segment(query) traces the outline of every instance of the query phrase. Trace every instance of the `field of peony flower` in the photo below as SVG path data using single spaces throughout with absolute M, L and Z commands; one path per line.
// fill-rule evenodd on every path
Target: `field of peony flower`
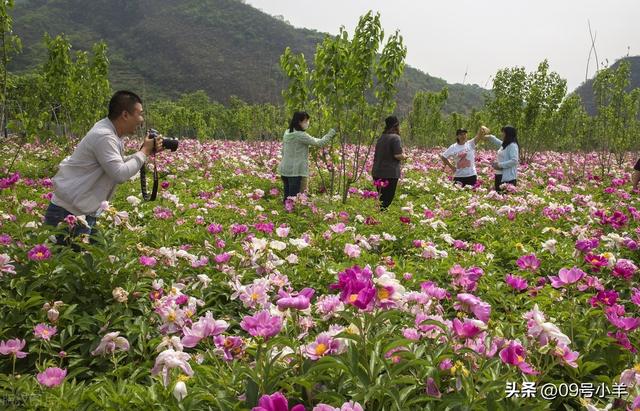
M 602 177 L 596 170 L 597 156 L 573 154 L 574 167 L 569 167 L 568 154 L 542 153 L 533 164 L 521 166 L 517 189 L 503 196 L 492 192 L 491 151 L 477 154 L 481 187 L 474 190 L 455 188 L 443 172 L 436 151 L 413 149 L 393 204 L 385 214 L 378 211 L 372 181 L 361 179 L 351 191 L 347 204 L 324 195 L 303 196 L 283 208 L 280 181 L 275 172 L 279 151 L 278 143 L 207 142 L 185 141 L 178 153 L 162 153 L 158 160 L 163 182 L 157 202 L 142 202 L 137 180 L 121 185 L 98 221 L 97 243 L 76 242 L 81 251 L 53 245 L 54 230 L 41 224 L 61 150 L 51 145 L 26 145 L 11 174 L 0 180 L 0 406 L 4 409 L 149 409 L 282 410 L 571 409 L 638 406 L 640 295 L 637 285 L 640 235 L 638 196 L 628 194 L 630 174 L 622 168 Z M 7 170 L 16 147 L 10 144 L 1 149 L 0 169 Z M 82 222 L 70 217 L 57 233 Z M 318 175 L 311 177 L 312 190 L 319 185 Z

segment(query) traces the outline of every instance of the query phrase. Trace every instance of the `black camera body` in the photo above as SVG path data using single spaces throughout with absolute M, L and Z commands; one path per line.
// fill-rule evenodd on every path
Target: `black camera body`
M 169 151 L 175 152 L 178 148 L 179 143 L 177 139 L 176 139 L 164 137 L 163 136 L 162 145 L 165 150 L 171 150 Z M 148 132 L 150 137 L 154 139 L 155 139 L 159 137 L 159 133 L 157 130 L 153 129 L 149 129 Z M 154 152 L 155 150 L 155 144 L 154 146 Z

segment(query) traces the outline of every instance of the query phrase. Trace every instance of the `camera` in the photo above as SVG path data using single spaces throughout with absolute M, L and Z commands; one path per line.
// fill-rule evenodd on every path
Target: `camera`
M 163 136 L 162 145 L 165 150 L 169 150 L 173 152 L 175 152 L 178 148 L 179 143 L 177 139 L 176 139 L 164 137 Z M 159 133 L 157 130 L 153 129 L 149 129 L 148 131 L 149 137 L 156 139 L 159 135 Z

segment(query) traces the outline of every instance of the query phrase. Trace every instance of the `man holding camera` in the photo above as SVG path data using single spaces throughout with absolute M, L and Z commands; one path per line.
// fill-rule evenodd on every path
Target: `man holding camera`
M 54 193 L 45 215 L 45 224 L 55 226 L 66 219 L 69 224 L 71 220 L 72 235 L 91 234 L 103 201 L 108 201 L 112 196 L 118 183 L 125 182 L 138 173 L 149 155 L 163 150 L 162 139 L 147 135 L 140 150 L 133 155 L 125 156 L 122 137 L 133 135 L 144 122 L 142 100 L 135 93 L 128 91 L 119 91 L 114 94 L 109 103 L 108 117 L 98 121 L 79 143 L 74 152 L 60 163 L 59 170 L 53 179 Z M 76 221 L 67 216 L 84 216 L 84 220 Z

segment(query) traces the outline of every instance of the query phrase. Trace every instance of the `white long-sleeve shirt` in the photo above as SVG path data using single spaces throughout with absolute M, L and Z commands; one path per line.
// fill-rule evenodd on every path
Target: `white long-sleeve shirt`
M 103 201 L 108 201 L 114 193 L 117 184 L 125 182 L 138 172 L 146 160 L 146 156 L 141 151 L 129 156 L 123 156 L 124 146 L 122 141 L 118 136 L 114 125 L 107 117 L 96 123 L 77 146 L 71 156 L 66 157 L 59 165 L 59 170 L 52 180 L 54 185 L 53 203 L 67 210 L 75 215 L 91 215 L 96 213 Z

